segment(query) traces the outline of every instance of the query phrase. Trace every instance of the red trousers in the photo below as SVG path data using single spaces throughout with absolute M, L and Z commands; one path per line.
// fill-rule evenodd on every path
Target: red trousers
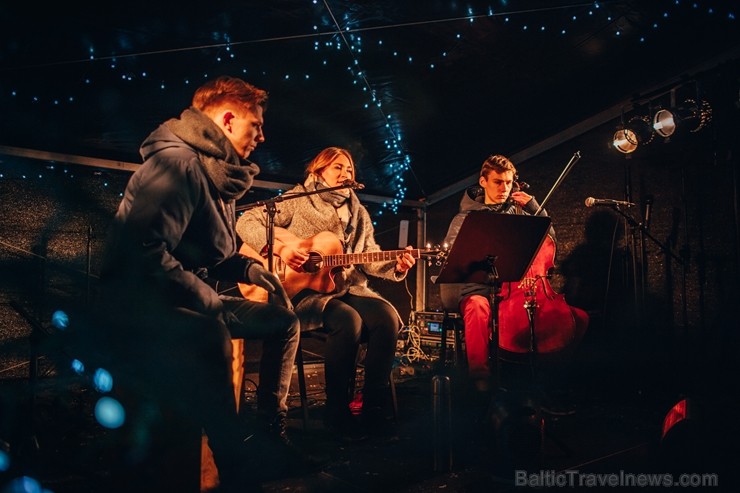
M 491 329 L 491 306 L 487 297 L 480 295 L 473 295 L 463 299 L 460 304 L 460 312 L 463 318 L 465 334 L 465 340 L 469 375 L 473 378 L 484 378 L 490 376 L 491 372 L 489 357 L 492 336 Z M 569 332 L 555 334 L 554 340 L 557 348 L 562 349 L 573 347 L 581 340 L 589 324 L 589 316 L 583 309 L 570 306 L 570 312 L 574 318 L 574 329 Z M 514 341 L 514 334 L 504 334 L 508 342 Z M 507 350 L 519 352 L 512 348 Z M 565 340 L 569 344 L 563 344 Z
M 465 334 L 465 341 L 469 375 L 473 378 L 485 378 L 491 375 L 489 357 L 491 334 L 491 308 L 488 298 L 480 295 L 473 295 L 463 299 L 460 304 L 460 311 L 463 319 Z

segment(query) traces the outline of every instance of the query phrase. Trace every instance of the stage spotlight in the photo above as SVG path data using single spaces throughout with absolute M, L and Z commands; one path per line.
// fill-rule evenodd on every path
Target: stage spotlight
M 633 116 L 625 126 L 614 134 L 612 145 L 620 152 L 627 154 L 634 152 L 640 145 L 647 145 L 653 140 L 655 133 L 651 126 L 649 117 L 645 116 Z
M 682 127 L 690 132 L 697 132 L 703 128 L 711 121 L 712 115 L 712 111 L 711 107 L 707 101 L 703 100 L 699 102 L 693 99 L 687 99 L 684 104 L 676 108 L 658 110 L 653 119 L 653 128 L 662 137 L 667 138 L 673 135 L 679 127 Z
M 628 128 L 617 130 L 613 137 L 613 147 L 624 154 L 628 154 L 634 152 L 637 148 L 638 145 L 636 136 L 632 130 Z
M 661 109 L 654 115 L 653 127 L 659 135 L 665 138 L 670 137 L 675 132 L 676 126 L 675 118 L 673 112 L 665 109 Z

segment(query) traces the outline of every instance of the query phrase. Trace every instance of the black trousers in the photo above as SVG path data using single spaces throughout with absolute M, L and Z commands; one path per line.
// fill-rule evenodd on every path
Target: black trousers
M 386 301 L 381 299 L 355 296 L 348 294 L 328 302 L 323 314 L 323 324 L 328 333 L 325 355 L 326 405 L 330 413 L 345 413 L 351 400 L 350 385 L 356 370 L 356 359 L 360 344 L 367 343 L 367 350 L 364 363 L 365 371 L 363 394 L 363 408 L 385 407 L 387 403 L 389 376 L 392 369 L 398 334 L 400 330 L 400 321 L 393 307 Z

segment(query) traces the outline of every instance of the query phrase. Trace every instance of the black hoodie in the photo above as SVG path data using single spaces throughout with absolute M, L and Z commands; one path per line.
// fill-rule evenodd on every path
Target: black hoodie
M 505 214 L 534 215 L 540 207 L 537 201 L 533 198 L 522 207 L 512 201 L 507 201 L 502 204 L 484 204 L 485 192 L 478 184 L 466 189 L 461 199 L 459 211 L 452 220 L 448 229 L 444 242 L 451 248 L 459 232 L 463 222 L 469 213 L 473 211 L 490 211 Z M 465 283 L 460 285 L 460 292 L 459 299 L 476 294 L 484 296 L 490 296 L 491 286 L 484 284 Z M 555 240 L 554 231 L 551 226 L 548 234 Z M 539 215 L 547 217 L 547 212 L 543 209 Z

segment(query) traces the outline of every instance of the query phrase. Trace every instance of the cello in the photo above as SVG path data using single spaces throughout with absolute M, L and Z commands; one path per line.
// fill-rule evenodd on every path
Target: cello
M 516 353 L 554 353 L 572 348 L 583 336 L 588 325 L 589 318 L 587 313 L 579 308 L 568 305 L 563 294 L 556 292 L 549 283 L 556 253 L 556 246 L 552 237 L 547 234 L 523 278 L 518 282 L 502 282 L 498 303 L 499 348 Z M 550 195 L 581 155 L 576 152 L 559 179 L 543 201 L 535 215 L 539 215 Z M 516 181 L 512 193 L 522 188 Z

